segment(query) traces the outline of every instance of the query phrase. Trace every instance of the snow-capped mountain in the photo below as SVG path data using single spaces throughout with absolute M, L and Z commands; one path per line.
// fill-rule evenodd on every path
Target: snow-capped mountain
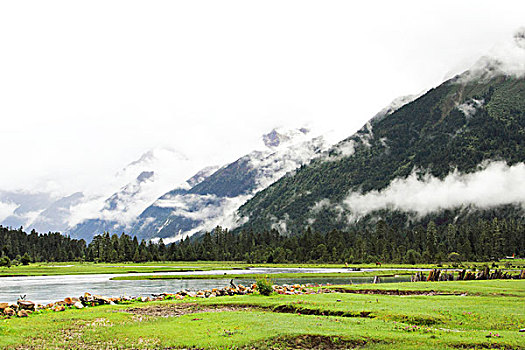
M 200 232 L 213 229 L 217 224 L 232 228 L 239 224 L 236 214 L 237 209 L 260 190 L 265 189 L 280 178 L 300 167 L 322 153 L 327 146 L 323 138 L 312 136 L 308 130 L 304 128 L 284 131 L 280 130 L 273 130 L 262 137 L 263 144 L 260 150 L 256 150 L 221 168 L 189 189 L 177 188 L 163 195 L 141 214 L 131 233 L 140 238 L 148 239 L 163 238 L 165 242 L 176 241 Z
M 71 208 L 69 219 L 69 228 L 65 231 L 74 237 L 90 240 L 94 235 L 107 231 L 111 233 L 129 232 L 139 215 L 160 196 L 175 185 L 180 183 L 179 187 L 189 189 L 197 180 L 192 178 L 193 182 L 182 182 L 195 171 L 194 164 L 187 157 L 176 151 L 165 148 L 156 148 L 145 153 L 137 160 L 129 164 L 115 175 L 115 187 L 120 189 L 108 194 L 95 194 L 87 197 L 79 204 Z

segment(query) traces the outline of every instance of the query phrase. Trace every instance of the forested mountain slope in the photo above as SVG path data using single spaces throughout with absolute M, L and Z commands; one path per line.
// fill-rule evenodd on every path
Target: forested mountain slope
M 303 230 L 308 226 L 325 233 L 335 228 L 343 229 L 356 223 L 361 224 L 374 223 L 381 217 L 401 225 L 433 219 L 444 221 L 460 220 L 470 215 L 483 216 L 505 215 L 522 217 L 525 171 L 523 164 L 525 157 L 525 80 L 516 76 L 491 74 L 475 74 L 468 72 L 444 83 L 390 114 L 376 116 L 354 135 L 344 140 L 316 159 L 262 191 L 240 208 L 239 213 L 246 222 L 237 229 L 249 229 L 258 232 L 273 228 L 285 233 Z

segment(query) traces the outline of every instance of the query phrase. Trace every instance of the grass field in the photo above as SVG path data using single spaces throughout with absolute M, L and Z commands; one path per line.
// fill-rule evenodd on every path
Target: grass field
M 381 349 L 525 349 L 525 334 L 518 331 L 525 326 L 525 280 L 493 280 L 489 281 L 431 282 L 343 286 L 340 291 L 350 290 L 354 293 L 326 293 L 310 295 L 274 295 L 267 297 L 256 295 L 141 303 L 126 305 L 105 306 L 60 312 L 47 311 L 24 318 L 7 319 L 0 322 L 0 348 L 17 349 L 80 349 L 213 348 L 227 349 L 248 348 L 350 348 Z M 374 294 L 355 294 L 367 288 Z M 406 295 L 387 295 L 399 290 L 404 291 Z M 409 295 L 418 291 L 424 295 Z
M 244 269 L 252 267 L 271 267 L 276 268 L 280 267 L 285 268 L 297 267 L 308 268 L 344 268 L 346 264 L 251 264 L 240 262 L 197 261 L 195 262 L 159 262 L 137 263 L 124 263 L 98 264 L 87 262 L 82 263 L 78 262 L 54 263 L 34 263 L 26 266 L 22 265 L 8 267 L 0 267 L 0 277 L 13 276 L 65 275 L 94 274 L 150 273 L 169 272 L 196 271 L 203 271 L 215 269 Z M 381 268 L 392 269 L 433 268 L 453 268 L 458 264 L 444 263 L 439 265 L 433 264 L 419 264 L 415 265 L 403 264 L 383 264 Z M 525 267 L 525 259 L 516 259 L 511 261 L 514 271 Z M 467 268 L 473 267 L 478 268 L 486 264 L 492 267 L 492 262 L 480 263 L 482 262 L 467 262 L 462 265 Z M 368 268 L 376 268 L 376 264 L 350 264 L 349 267 Z M 497 262 L 498 268 L 505 268 L 505 261 Z M 390 273 L 400 274 L 394 271 Z

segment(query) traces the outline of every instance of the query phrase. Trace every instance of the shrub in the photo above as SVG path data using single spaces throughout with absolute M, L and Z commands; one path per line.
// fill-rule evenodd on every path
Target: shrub
M 271 281 L 269 280 L 265 277 L 266 278 L 261 278 L 256 280 L 257 289 L 261 295 L 267 296 L 271 294 L 273 291 L 273 289 Z
M 0 258 L 0 266 L 5 267 L 9 267 L 7 268 L 11 267 L 11 261 L 8 256 L 4 256 Z
M 21 257 L 20 262 L 24 265 L 29 265 L 29 262 L 30 264 L 32 260 L 30 255 L 27 252 Z

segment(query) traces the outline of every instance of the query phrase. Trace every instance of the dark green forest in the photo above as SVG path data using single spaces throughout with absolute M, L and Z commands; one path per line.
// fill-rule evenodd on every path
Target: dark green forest
M 480 219 L 471 223 L 436 225 L 432 220 L 425 226 L 399 229 L 380 220 L 372 230 L 353 228 L 345 231 L 333 230 L 325 234 L 309 229 L 295 235 L 281 235 L 275 229 L 257 234 L 251 231 L 233 232 L 220 227 L 199 237 L 167 245 L 161 240 L 157 243 L 147 242 L 125 234 L 120 235 L 105 233 L 97 236 L 88 244 L 83 240 L 72 239 L 58 233 L 40 234 L 33 231 L 27 235 L 22 228 L 15 230 L 0 226 L 0 265 L 6 266 L 12 263 L 75 261 L 110 262 L 185 261 L 207 260 L 212 261 L 245 261 L 249 263 L 269 263 L 336 262 L 361 263 L 382 262 L 405 263 L 436 263 L 444 261 L 480 261 L 497 260 L 506 256 L 521 255 L 525 252 L 525 225 L 522 221 L 495 218 L 491 220 Z

